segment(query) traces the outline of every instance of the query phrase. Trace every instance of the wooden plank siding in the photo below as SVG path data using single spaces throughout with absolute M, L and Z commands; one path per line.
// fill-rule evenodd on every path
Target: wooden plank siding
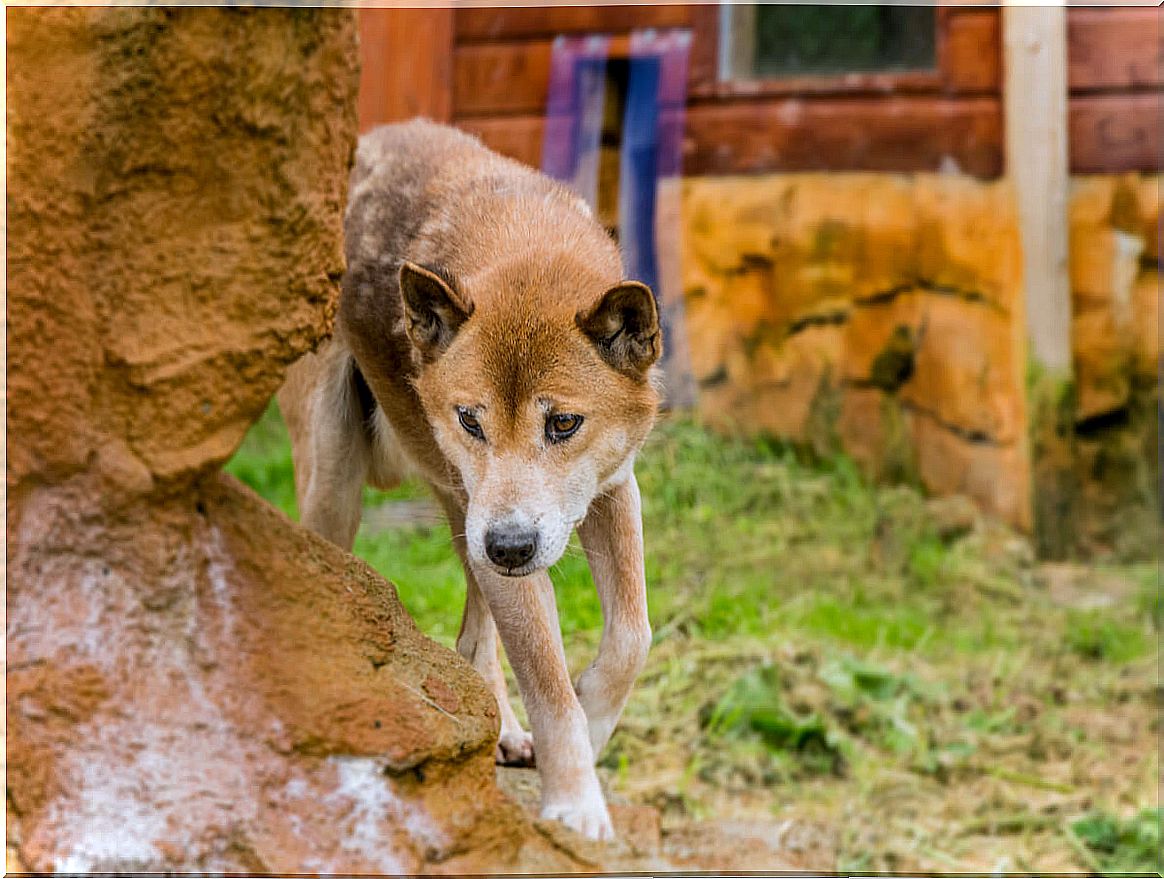
M 951 94 L 1000 94 L 1002 79 L 1000 17 L 997 10 L 957 10 L 957 14 L 951 14 L 951 10 L 943 8 L 939 35 L 939 64 L 941 69 L 944 91 Z
M 626 35 L 634 28 L 690 27 L 694 36 L 689 64 L 684 174 L 711 174 L 806 170 L 934 171 L 954 167 L 983 178 L 1003 173 L 1002 57 L 999 8 L 976 6 L 945 6 L 938 9 L 937 63 L 934 70 L 721 83 L 716 76 L 720 6 L 702 5 L 461 8 L 454 11 L 450 80 L 452 120 L 503 153 L 539 165 L 554 36 L 561 34 L 613 34 L 612 55 L 625 52 Z M 1068 63 L 1072 172 L 1155 170 L 1159 160 L 1160 28 L 1156 9 L 1076 8 L 1068 11 Z
M 1154 93 L 1118 94 L 1073 95 L 1068 104 L 1068 134 L 1069 168 L 1076 173 L 1117 173 L 1130 170 L 1160 171 L 1161 142 L 1161 128 L 1160 95 Z
M 1160 12 L 1158 8 L 1124 8 L 1107 9 L 1093 8 L 1069 9 L 1067 15 L 1068 53 L 1068 85 L 1072 95 L 1102 90 L 1156 90 L 1162 83 L 1161 73 L 1164 60 L 1164 47 L 1161 42 Z
M 794 98 L 695 104 L 687 107 L 682 168 L 688 175 L 745 173 L 766 171 L 851 170 L 910 172 L 920 168 L 958 170 L 988 179 L 1001 173 L 1002 113 L 997 100 L 986 98 L 959 100 L 925 96 L 901 96 L 875 101 L 853 98 L 834 98 L 806 101 Z M 540 165 L 544 120 L 540 113 L 515 116 L 483 116 L 460 119 L 457 124 L 503 154 L 535 166 Z
M 662 28 L 691 27 L 694 7 L 690 5 L 672 4 L 645 6 L 630 5 L 531 7 L 482 7 L 458 9 L 456 15 L 456 40 L 458 44 L 489 41 L 552 38 L 560 34 L 623 32 L 638 28 Z
M 453 10 L 449 8 L 416 9 L 412 8 L 359 8 L 358 13 L 361 71 L 358 104 L 360 132 L 380 124 L 422 116 L 446 123 L 454 117 L 454 101 L 452 85 L 453 61 Z
M 997 97 L 956 99 L 922 95 L 918 96 L 890 96 L 872 100 L 861 96 L 812 99 L 791 98 L 697 104 L 688 108 L 684 152 L 684 174 L 726 174 L 770 171 L 849 170 L 894 172 L 956 170 L 986 178 L 998 176 L 1002 170 L 1002 111 Z
M 1160 102 L 1164 56 L 1159 9 L 1149 8 L 1070 8 L 1067 13 L 1068 134 L 1069 166 L 1073 173 L 1110 173 L 1159 170 L 1162 143 Z
M 482 116 L 459 119 L 456 124 L 460 128 L 479 137 L 486 145 L 502 154 L 535 167 L 540 167 L 545 124 L 545 116 L 539 114 L 524 116 Z

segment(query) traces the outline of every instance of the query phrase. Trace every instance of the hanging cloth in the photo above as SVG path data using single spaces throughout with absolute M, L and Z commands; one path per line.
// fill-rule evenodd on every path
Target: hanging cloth
M 657 296 L 664 339 L 665 404 L 670 407 L 691 407 L 696 400 L 683 322 L 680 203 L 682 145 L 690 32 L 642 30 L 630 34 L 618 166 L 618 233 L 628 277 L 648 284 Z M 610 39 L 605 36 L 559 37 L 554 41 L 542 163 L 543 172 L 574 187 L 597 214 L 602 126 L 611 92 L 608 87 Z

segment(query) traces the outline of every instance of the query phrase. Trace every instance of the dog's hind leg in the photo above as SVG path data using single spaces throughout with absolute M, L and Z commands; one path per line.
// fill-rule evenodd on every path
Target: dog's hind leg
M 596 760 L 612 734 L 634 683 L 645 662 L 651 641 L 646 595 L 641 517 L 641 499 L 635 478 L 632 474 L 628 480 L 594 501 L 578 532 L 587 555 L 602 607 L 604 624 L 597 656 L 594 661 L 578 678 L 575 691 L 586 714 L 591 745 Z
M 500 643 L 495 622 L 470 566 L 466 562 L 463 514 L 456 503 L 446 498 L 441 498 L 454 536 L 454 542 L 461 557 L 466 577 L 466 600 L 461 627 L 456 644 L 457 651 L 475 667 L 497 700 L 500 719 L 500 733 L 495 752 L 496 762 L 503 765 L 530 766 L 534 765 L 533 737 L 521 725 L 511 705 L 499 655 Z
M 317 354 L 308 355 L 293 365 L 278 398 L 291 435 L 300 518 L 302 524 L 346 550 L 351 550 L 360 521 L 362 490 L 369 472 L 371 447 L 365 404 L 361 397 L 354 360 L 332 342 Z

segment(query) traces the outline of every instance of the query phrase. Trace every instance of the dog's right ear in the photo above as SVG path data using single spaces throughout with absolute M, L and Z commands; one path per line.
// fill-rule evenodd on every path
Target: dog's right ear
M 409 338 L 425 360 L 433 360 L 449 346 L 459 329 L 472 313 L 474 306 L 455 290 L 455 284 L 433 271 L 409 262 L 403 262 L 399 278 L 405 312 L 405 327 Z

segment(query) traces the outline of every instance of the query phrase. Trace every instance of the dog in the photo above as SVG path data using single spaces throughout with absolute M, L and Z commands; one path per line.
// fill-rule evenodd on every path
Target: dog
M 640 499 L 633 463 L 655 420 L 660 398 L 658 366 L 662 343 L 655 298 L 648 286 L 625 279 L 618 247 L 575 193 L 538 172 L 491 152 L 476 138 L 445 126 L 420 120 L 376 128 L 359 141 L 344 224 L 347 265 L 332 339 L 293 365 L 277 398 L 291 436 L 301 522 L 349 551 L 360 521 L 362 485 L 390 488 L 410 471 L 424 477 L 447 515 L 468 587 L 457 647 L 496 695 L 500 718 L 497 762 L 537 765 L 542 785 L 541 814 L 594 839 L 610 839 L 614 832 L 593 765 L 617 723 L 651 643 L 646 596 Z M 573 684 L 569 678 L 548 568 L 560 558 L 576 528 L 598 589 L 604 620 L 598 655 Z M 533 735 L 521 727 L 510 705 L 499 655 L 498 634 L 513 667 Z

